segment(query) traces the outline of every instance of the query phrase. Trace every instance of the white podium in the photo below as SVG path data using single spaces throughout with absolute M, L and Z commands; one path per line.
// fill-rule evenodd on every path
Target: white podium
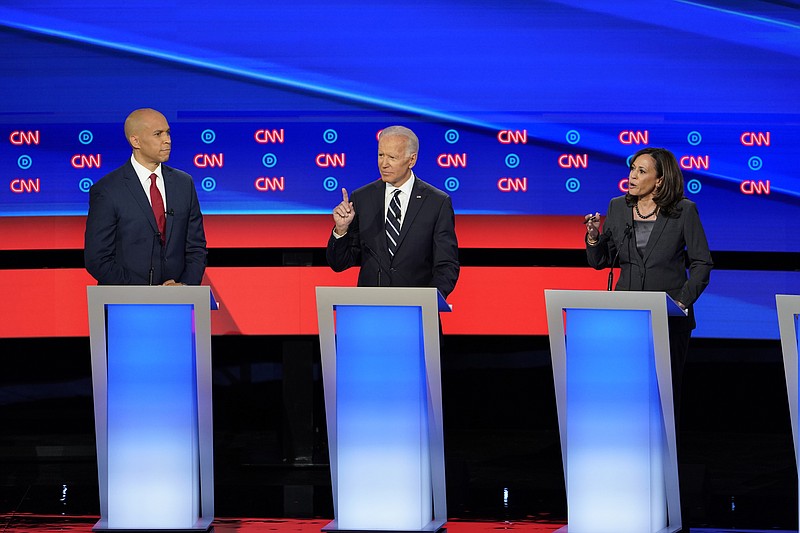
M 203 286 L 87 286 L 100 498 L 100 519 L 94 527 L 94 531 L 207 531 L 211 526 L 214 511 L 212 396 L 210 325 L 210 310 L 218 308 L 209 287 Z
M 446 508 L 438 312 L 451 310 L 435 288 L 359 288 L 317 287 L 316 291 L 335 519 L 322 531 L 436 531 L 446 523 Z
M 800 331 L 798 327 L 798 316 L 800 316 L 800 295 L 776 295 L 776 302 L 787 390 L 796 463 L 800 470 L 798 459 L 800 452 L 798 445 L 798 399 L 798 343 Z
M 686 315 L 664 292 L 588 291 L 545 290 L 547 314 L 568 506 L 568 524 L 559 531 L 574 533 L 671 533 L 681 528 L 676 440 L 667 318 L 668 314 Z

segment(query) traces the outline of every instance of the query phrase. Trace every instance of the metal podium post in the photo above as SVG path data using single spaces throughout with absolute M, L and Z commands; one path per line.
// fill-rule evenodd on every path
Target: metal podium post
M 681 529 L 675 424 L 673 406 L 667 314 L 684 314 L 664 292 L 559 291 L 546 289 L 545 294 L 568 505 L 568 528 L 571 533 L 670 533 Z
M 776 295 L 776 302 L 787 389 L 788 400 L 790 411 L 791 423 L 796 462 L 799 469 L 800 463 L 798 459 L 800 452 L 798 445 L 798 420 L 800 415 L 798 411 L 798 344 L 800 333 L 798 326 L 798 316 L 800 316 L 800 295 Z
M 335 519 L 322 530 L 327 531 L 391 530 L 396 531 L 436 531 L 446 523 L 446 511 L 438 312 L 451 310 L 435 288 L 359 288 L 317 287 L 316 291 L 330 456 Z
M 213 521 L 213 434 L 211 377 L 210 310 L 218 308 L 208 286 L 88 286 L 87 290 L 90 332 L 101 517 L 93 529 L 97 531 L 147 530 L 206 531 Z

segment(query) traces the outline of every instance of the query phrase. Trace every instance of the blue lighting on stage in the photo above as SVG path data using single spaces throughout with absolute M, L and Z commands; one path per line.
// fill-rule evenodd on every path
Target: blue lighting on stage
M 337 523 L 340 529 L 419 530 L 432 520 L 431 474 L 428 441 L 428 407 L 424 351 L 422 343 L 422 309 L 418 307 L 393 306 L 336 306 L 336 366 L 338 461 L 339 483 Z
M 195 348 L 192 305 L 108 304 L 107 310 L 108 400 L 108 528 L 191 528 L 198 518 L 199 500 L 199 461 L 197 453 L 197 405 L 195 385 Z M 196 450 L 194 454 L 186 454 L 187 448 Z
M 606 533 L 637 533 L 658 531 L 666 527 L 665 484 L 662 462 L 663 432 L 655 367 L 650 312 L 635 310 L 568 309 L 566 322 L 567 354 L 567 452 L 566 457 L 569 530 L 577 532 Z

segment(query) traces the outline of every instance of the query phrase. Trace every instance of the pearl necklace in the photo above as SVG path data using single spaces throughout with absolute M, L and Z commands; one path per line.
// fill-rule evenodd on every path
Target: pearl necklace
M 658 206 L 656 206 L 654 210 L 650 213 L 646 215 L 642 215 L 638 207 L 638 203 L 636 204 L 635 204 L 634 208 L 638 216 L 642 219 L 647 219 L 655 215 L 658 210 Z

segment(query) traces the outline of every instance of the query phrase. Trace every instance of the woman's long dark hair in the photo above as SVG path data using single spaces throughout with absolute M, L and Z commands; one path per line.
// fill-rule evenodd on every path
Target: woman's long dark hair
M 662 215 L 667 216 L 680 211 L 677 207 L 678 202 L 684 198 L 684 183 L 682 173 L 674 154 L 665 148 L 643 148 L 635 153 L 630 159 L 631 166 L 639 156 L 646 154 L 651 156 L 655 162 L 656 173 L 662 180 L 661 186 L 656 188 L 653 199 Z M 626 193 L 626 202 L 629 207 L 637 203 L 639 197 Z

